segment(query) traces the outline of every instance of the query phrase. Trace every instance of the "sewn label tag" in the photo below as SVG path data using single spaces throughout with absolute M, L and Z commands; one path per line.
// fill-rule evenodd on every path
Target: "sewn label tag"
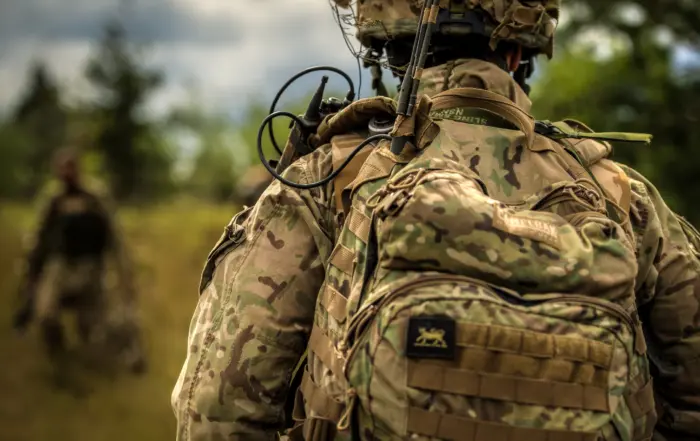
M 541 219 L 521 213 L 515 213 L 495 205 L 493 219 L 493 227 L 499 230 L 515 235 L 536 241 L 545 243 L 557 249 L 561 249 L 561 242 L 556 225 Z
M 513 130 L 519 130 L 517 126 L 501 116 L 485 109 L 470 107 L 455 107 L 453 108 L 439 109 L 431 110 L 429 116 L 434 120 L 448 120 L 475 125 L 488 126 L 502 129 Z
M 452 360 L 455 358 L 456 336 L 455 332 L 456 326 L 454 320 L 448 317 L 442 316 L 422 316 L 420 317 L 413 317 L 409 319 L 406 344 L 406 356 L 409 358 L 418 358 L 427 359 L 431 358 Z

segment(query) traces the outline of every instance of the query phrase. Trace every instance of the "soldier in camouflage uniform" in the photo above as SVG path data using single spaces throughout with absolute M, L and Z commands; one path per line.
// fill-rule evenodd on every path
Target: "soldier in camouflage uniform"
M 119 352 L 134 371 L 142 371 L 145 366 L 138 340 L 138 331 L 133 317 L 119 319 L 121 329 L 116 329 L 110 311 L 115 305 L 106 298 L 105 274 L 108 258 L 113 256 L 117 274 L 120 294 L 128 309 L 134 307 L 135 293 L 130 266 L 106 197 L 96 189 L 89 190 L 80 175 L 78 154 L 72 148 L 58 150 L 54 158 L 55 173 L 62 187 L 49 198 L 43 212 L 32 250 L 29 254 L 21 290 L 22 303 L 15 316 L 14 327 L 22 332 L 33 319 L 39 323 L 48 355 L 55 360 L 62 359 L 67 349 L 60 317 L 64 309 L 76 313 L 78 334 L 83 343 L 101 347 L 105 351 Z M 104 343 L 116 343 L 117 347 L 107 347 Z M 125 332 L 129 335 L 127 344 L 123 341 Z
M 342 338 L 358 302 L 355 273 L 366 258 L 362 253 L 354 254 L 351 243 L 360 248 L 369 228 L 356 206 L 347 206 L 344 190 L 351 192 L 365 206 L 368 186 L 379 190 L 391 175 L 393 166 L 411 159 L 392 155 L 384 141 L 371 151 L 359 156 L 355 166 L 324 187 L 301 191 L 273 181 L 255 205 L 234 216 L 208 258 L 200 286 L 200 298 L 190 326 L 187 357 L 171 398 L 178 422 L 177 440 L 271 440 L 290 424 L 284 406 L 295 394 L 289 387 L 303 353 L 308 350 L 311 381 L 302 381 L 301 394 L 296 394 L 295 419 L 325 421 L 332 424 L 307 424 L 302 435 L 311 440 L 334 439 L 344 403 L 322 391 L 344 388 L 343 358 L 348 354 Z M 694 228 L 670 210 L 655 187 L 635 170 L 609 160 L 610 145 L 577 136 L 589 129 L 573 121 L 557 125 L 561 135 L 555 141 L 534 132 L 528 96 L 509 73 L 517 70 L 522 55 L 551 52 L 559 1 L 476 0 L 469 2 L 440 2 L 478 9 L 487 20 L 486 37 L 455 36 L 453 48 L 448 34 L 434 39 L 441 49 L 425 66 L 421 92 L 432 99 L 418 105 L 413 129 L 418 142 L 407 154 L 456 161 L 478 176 L 490 198 L 516 206 L 554 183 L 589 176 L 603 189 L 607 213 L 614 212 L 636 255 L 634 290 L 646 337 L 654 380 L 634 404 L 636 416 L 653 415 L 653 394 L 659 416 L 652 438 L 656 441 L 697 441 L 700 428 L 700 239 Z M 360 100 L 320 126 L 317 150 L 291 163 L 283 177 L 306 185 L 326 177 L 367 134 L 368 114 L 393 115 L 397 106 L 389 99 Z M 396 53 L 403 37 L 413 35 L 419 7 L 415 2 L 370 0 L 359 3 L 359 37 L 367 47 L 389 39 Z M 586 244 L 571 242 L 571 250 L 579 250 L 584 261 Z M 535 247 L 519 251 L 530 254 L 530 263 L 539 261 Z M 649 440 L 652 434 L 636 432 L 634 440 Z M 467 109 L 480 108 L 480 115 Z M 348 439 L 341 432 L 336 439 Z

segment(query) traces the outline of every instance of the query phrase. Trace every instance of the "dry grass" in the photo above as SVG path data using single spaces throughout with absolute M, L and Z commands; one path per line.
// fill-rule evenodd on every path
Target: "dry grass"
M 79 381 L 89 389 L 88 395 L 80 397 L 66 390 L 57 390 L 51 385 L 48 365 L 41 350 L 37 329 L 33 328 L 23 337 L 13 334 L 10 325 L 18 282 L 16 263 L 22 254 L 21 238 L 33 215 L 28 207 L 0 205 L 0 301 L 3 305 L 0 312 L 0 356 L 4 357 L 0 380 L 0 441 L 37 441 L 58 440 L 81 441 L 170 441 L 174 440 L 174 419 L 169 405 L 170 393 L 184 358 L 189 321 L 197 299 L 197 288 L 203 260 L 228 220 L 235 211 L 235 207 L 215 207 L 182 202 L 148 209 L 124 209 L 121 213 L 121 221 L 136 262 L 141 307 L 150 366 L 147 374 L 140 377 L 124 374 L 111 378 L 87 375 Z

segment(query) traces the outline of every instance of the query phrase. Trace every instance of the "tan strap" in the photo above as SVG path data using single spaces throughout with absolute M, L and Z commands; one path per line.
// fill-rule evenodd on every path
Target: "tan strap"
M 354 156 L 353 158 L 334 180 L 333 185 L 337 212 L 346 212 L 348 207 L 344 207 L 342 199 L 342 192 L 355 178 L 358 174 L 362 165 L 370 154 L 373 148 L 367 147 Z M 362 143 L 366 138 L 356 133 L 350 133 L 334 136 L 331 140 L 331 147 L 333 170 L 338 170 L 343 162 L 347 159 L 354 149 Z
M 587 363 L 602 368 L 609 368 L 612 361 L 613 347 L 606 343 L 593 340 L 574 338 L 492 325 L 458 322 L 456 332 L 456 346 L 485 348 L 493 351 L 517 354 L 537 358 L 555 358 Z
M 308 349 L 320 360 L 322 364 L 332 372 L 336 377 L 341 378 L 343 377 L 343 369 L 345 361 L 344 357 L 335 349 L 335 345 L 333 343 L 324 333 L 322 329 L 315 325 L 314 324 L 308 344 Z
M 432 111 L 458 107 L 475 107 L 483 109 L 501 116 L 519 128 L 524 134 L 526 138 L 528 148 L 532 148 L 535 141 L 535 121 L 532 117 L 510 100 L 498 94 L 485 90 L 473 88 L 456 88 L 435 95 L 432 99 Z
M 449 368 L 434 364 L 422 362 L 410 361 L 408 373 L 408 386 L 421 389 L 496 400 L 524 404 L 606 412 L 610 409 L 607 388 L 589 385 L 525 378 L 516 376 L 469 371 L 463 369 Z
M 346 319 L 347 299 L 338 291 L 327 282 L 326 283 L 323 290 L 320 295 L 319 302 L 322 307 L 339 323 L 344 323 Z
M 434 438 L 458 441 L 596 441 L 598 437 L 595 433 L 586 432 L 566 431 L 535 428 L 516 427 L 494 422 L 483 421 L 410 407 L 408 418 L 408 432 Z
M 384 152 L 381 148 L 376 148 L 364 163 L 358 174 L 350 185 L 349 187 L 354 191 L 364 184 L 368 182 L 387 177 L 390 175 L 393 168 L 398 162 L 396 157 L 392 158 L 389 153 Z
M 352 275 L 354 258 L 355 256 L 352 250 L 351 250 L 340 243 L 337 243 L 330 257 L 329 261 L 331 265 L 341 271 L 347 275 Z
M 349 230 L 361 241 L 365 244 L 368 243 L 371 225 L 371 218 L 361 212 L 359 208 L 353 207 L 346 222 Z
M 625 397 L 633 419 L 637 419 L 646 416 L 651 411 L 655 409 L 655 405 L 653 385 L 653 381 L 651 378 L 647 383 L 647 384 L 633 394 Z
M 300 387 L 306 405 L 315 413 L 314 417 L 319 417 L 328 419 L 335 422 L 339 420 L 345 408 L 344 403 L 337 401 L 332 398 L 319 386 L 313 382 L 307 369 L 304 373 Z

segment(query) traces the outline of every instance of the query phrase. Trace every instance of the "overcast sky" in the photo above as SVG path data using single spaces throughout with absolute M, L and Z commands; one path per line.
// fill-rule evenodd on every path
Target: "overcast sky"
M 290 76 L 302 68 L 318 64 L 330 64 L 346 70 L 353 78 L 357 78 L 357 67 L 334 21 L 327 0 L 131 0 L 128 8 L 120 7 L 120 0 L 0 0 L 0 111 L 7 110 L 24 88 L 26 68 L 36 59 L 46 60 L 59 81 L 69 87 L 74 95 L 84 93 L 87 89 L 81 77 L 84 65 L 101 33 L 101 26 L 108 17 L 124 16 L 129 35 L 137 41 L 146 43 L 148 62 L 166 71 L 167 84 L 149 103 L 150 110 L 160 113 L 172 104 L 187 100 L 194 90 L 200 102 L 209 107 L 235 115 L 247 100 L 261 94 L 266 103 L 276 89 Z M 297 87 L 298 93 L 307 92 L 311 83 Z M 344 87 L 339 80 L 334 80 L 337 88 Z
M 238 116 L 249 99 L 257 97 L 268 103 L 275 91 L 290 76 L 302 68 L 319 64 L 330 64 L 345 70 L 356 79 L 357 73 L 356 62 L 346 47 L 340 31 L 333 20 L 328 0 L 127 0 L 129 7 L 120 7 L 120 0 L 0 0 L 0 112 L 7 110 L 24 88 L 26 68 L 36 59 L 46 60 L 58 79 L 76 97 L 88 90 L 82 78 L 84 63 L 91 53 L 106 19 L 119 15 L 125 18 L 127 30 L 133 39 L 147 44 L 147 58 L 149 63 L 164 70 L 168 82 L 149 103 L 149 111 L 160 114 L 175 104 L 187 101 L 194 91 L 199 102 L 207 108 Z M 297 95 L 309 93 L 318 79 L 314 78 L 313 83 L 307 82 L 296 87 Z M 337 91 L 344 84 L 336 79 L 332 84 Z M 365 75 L 363 93 L 369 93 L 368 80 Z M 680 51 L 679 58 L 689 60 L 693 57 Z

